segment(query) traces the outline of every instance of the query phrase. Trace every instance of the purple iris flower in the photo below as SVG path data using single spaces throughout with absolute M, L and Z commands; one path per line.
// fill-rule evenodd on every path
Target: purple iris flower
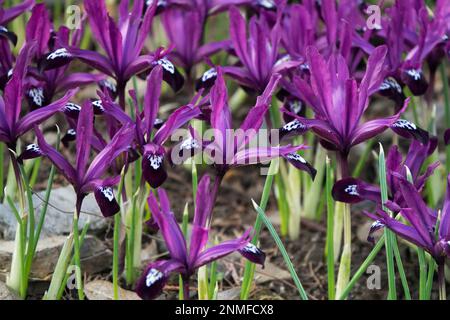
M 25 0 L 21 3 L 15 6 L 8 8 L 4 8 L 4 0 L 0 0 L 0 26 L 4 27 L 0 29 L 0 36 L 3 36 L 7 35 L 8 30 L 5 28 L 7 24 L 22 14 L 29 9 L 32 8 L 35 3 L 35 0 Z
M 383 79 L 383 68 L 387 49 L 385 45 L 376 48 L 368 59 L 366 71 L 363 78 L 359 84 L 350 74 L 345 59 L 339 54 L 333 54 L 327 61 L 318 51 L 315 47 L 308 47 L 307 52 L 307 60 L 310 67 L 311 78 L 310 84 L 299 77 L 294 77 L 293 83 L 286 89 L 291 93 L 297 96 L 311 106 L 315 114 L 315 119 L 307 119 L 285 110 L 283 111 L 296 119 L 281 128 L 280 136 L 287 136 L 293 134 L 300 134 L 310 129 L 319 137 L 323 146 L 330 150 L 335 150 L 340 160 L 342 177 L 348 176 L 347 159 L 350 149 L 354 146 L 379 134 L 388 128 L 392 128 L 395 132 L 405 137 L 414 137 L 426 143 L 428 139 L 428 134 L 409 121 L 403 119 L 399 119 L 400 115 L 408 105 L 409 100 L 406 100 L 402 109 L 392 116 L 384 118 L 373 120 L 360 124 L 362 117 L 369 104 L 369 96 L 378 89 Z
M 433 84 L 435 71 L 441 60 L 445 55 L 444 49 L 448 42 L 448 27 L 447 22 L 450 17 L 447 0 L 441 0 L 437 1 L 434 15 L 431 19 L 424 1 L 407 0 L 403 1 L 396 1 L 393 7 L 387 9 L 387 15 L 375 35 L 382 38 L 389 47 L 389 53 L 387 61 L 390 70 L 380 88 L 380 94 L 387 96 L 397 101 L 405 98 L 398 88 L 405 85 L 409 88 L 414 95 L 422 95 L 426 93 L 429 85 L 423 73 L 423 65 L 425 61 L 429 61 L 431 88 Z M 355 35 L 354 43 L 370 54 L 374 49 L 368 39 L 363 39 Z
M 163 145 L 170 136 L 178 129 L 192 119 L 200 115 L 202 111 L 196 105 L 196 100 L 198 96 L 194 98 L 192 102 L 175 110 L 167 119 L 163 124 L 157 125 L 161 120 L 157 118 L 159 107 L 159 103 L 163 73 L 163 66 L 156 66 L 151 72 L 147 79 L 147 90 L 144 98 L 143 107 L 143 113 L 139 112 L 135 97 L 136 114 L 138 115 L 135 122 L 105 95 L 101 95 L 104 102 L 103 106 L 106 114 L 110 115 L 123 124 L 136 122 L 135 133 L 138 149 L 143 158 L 142 163 L 142 170 L 144 178 L 153 188 L 157 188 L 166 180 L 167 176 L 164 163 L 166 156 L 166 151 Z M 155 124 L 159 129 L 154 133 Z
M 408 224 L 403 223 L 393 218 L 383 210 L 379 209 L 374 213 L 364 212 L 366 215 L 375 220 L 380 227 L 385 226 L 406 240 L 415 244 L 430 253 L 439 265 L 443 264 L 446 257 L 450 257 L 450 175 L 447 179 L 447 190 L 442 211 L 438 214 L 435 210 L 429 208 L 423 200 L 421 195 L 412 183 L 408 182 L 404 177 L 397 175 L 399 186 L 399 190 L 406 204 L 399 209 L 400 214 L 407 220 Z M 437 233 L 436 230 L 438 215 L 440 219 Z
M 307 148 L 303 145 L 297 146 L 272 146 L 270 142 L 265 146 L 261 145 L 253 146 L 252 143 L 259 133 L 270 105 L 270 99 L 280 79 L 278 74 L 272 75 L 267 87 L 257 99 L 256 105 L 252 107 L 238 130 L 233 130 L 231 114 L 228 104 L 228 97 L 227 90 L 223 76 L 222 68 L 218 67 L 217 71 L 218 75 L 210 94 L 210 112 L 209 121 L 214 133 L 214 141 L 204 141 L 192 128 L 191 137 L 181 142 L 172 152 L 172 159 L 176 156 L 184 158 L 203 150 L 204 155 L 211 156 L 219 178 L 223 177 L 228 170 L 234 167 L 265 162 L 278 157 L 283 157 L 296 167 L 309 173 L 314 180 L 316 170 L 303 158 L 296 151 Z
M 16 34 L 6 28 L 7 24 L 23 13 L 34 5 L 35 0 L 28 0 L 24 1 L 20 4 L 13 7 L 7 9 L 3 8 L 4 4 L 4 0 L 0 0 L 0 87 L 3 91 L 7 81 L 11 78 L 11 73 L 14 61 L 14 57 L 9 46 L 8 42 L 10 42 L 15 46 L 17 43 L 17 38 Z
M 210 42 L 203 44 L 205 20 L 203 13 L 199 8 L 186 9 L 184 8 L 174 7 L 166 10 L 162 13 L 161 18 L 163 24 L 171 45 L 177 49 L 170 55 L 177 64 L 184 68 L 187 75 L 190 75 L 193 66 L 205 58 L 219 51 L 230 47 L 230 40 L 214 42 Z
M 81 40 L 82 34 L 82 29 L 76 29 L 72 35 L 72 39 L 69 44 L 70 33 L 69 29 L 65 27 L 61 27 L 57 32 L 52 31 L 52 25 L 47 11 L 44 4 L 39 4 L 34 7 L 26 28 L 26 38 L 27 42 L 36 41 L 37 45 L 35 52 L 35 59 L 38 63 L 38 68 L 30 68 L 28 81 L 27 98 L 32 110 L 42 107 L 52 101 L 53 97 L 60 93 L 65 93 L 68 89 L 78 88 L 85 85 L 103 80 L 106 76 L 99 74 L 93 74 L 81 72 L 72 72 L 68 75 L 67 70 L 72 59 L 65 48 L 70 45 L 74 46 L 78 46 Z M 72 115 L 75 111 L 74 107 L 69 106 L 67 112 Z
M 206 175 L 199 181 L 192 232 L 190 237 L 189 250 L 184 236 L 170 208 L 170 204 L 166 193 L 162 188 L 158 189 L 159 205 L 153 193 L 149 194 L 148 203 L 152 216 L 158 225 L 167 247 L 171 258 L 150 263 L 136 284 L 136 292 L 142 299 L 153 299 L 160 294 L 172 273 L 179 273 L 183 277 L 185 289 L 184 297 L 189 300 L 189 280 L 198 268 L 228 255 L 234 252 L 238 252 L 243 256 L 254 263 L 264 265 L 265 253 L 251 243 L 250 230 L 246 231 L 240 238 L 226 241 L 206 249 L 211 222 L 211 217 L 214 199 L 210 190 L 210 177 Z
M 281 74 L 285 71 L 300 65 L 300 62 L 292 60 L 288 55 L 280 56 L 279 52 L 282 32 L 281 29 L 281 18 L 282 8 L 279 8 L 276 25 L 271 29 L 265 15 L 254 16 L 250 19 L 249 26 L 249 33 L 247 38 L 247 24 L 244 18 L 236 7 L 231 7 L 229 11 L 230 21 L 230 35 L 234 51 L 242 64 L 241 66 L 231 66 L 223 67 L 224 73 L 229 75 L 235 79 L 244 87 L 253 90 L 258 94 L 262 94 L 268 84 L 273 74 Z
M 0 99 L 0 141 L 4 142 L 12 150 L 16 150 L 16 143 L 20 136 L 27 132 L 35 126 L 46 120 L 59 111 L 64 111 L 64 107 L 71 97 L 75 94 L 76 90 L 70 90 L 60 99 L 38 110 L 30 112 L 25 115 L 21 116 L 22 106 L 22 100 L 24 96 L 24 81 L 27 70 L 29 64 L 35 48 L 35 43 L 27 43 L 20 52 L 13 70 L 11 79 L 6 85 L 3 96 Z
M 119 207 L 115 199 L 112 187 L 119 182 L 120 176 L 109 178 L 102 178 L 106 171 L 112 166 L 115 159 L 122 153 L 129 149 L 134 137 L 134 127 L 130 124 L 122 127 L 115 135 L 112 139 L 97 155 L 92 161 L 89 166 L 87 166 L 90 156 L 92 135 L 94 131 L 94 118 L 93 109 L 91 103 L 85 102 L 82 107 L 78 119 L 77 127 L 76 152 L 76 162 L 74 166 L 44 140 L 43 133 L 37 128 L 35 129 L 38 143 L 33 145 L 28 146 L 23 155 L 24 159 L 35 158 L 33 157 L 43 156 L 47 157 L 64 176 L 73 187 L 77 195 L 76 204 L 76 211 L 79 215 L 83 200 L 88 193 L 93 192 L 102 214 L 106 217 L 112 216 L 119 211 Z
M 144 0 L 135 0 L 131 12 L 128 11 L 129 4 L 129 0 L 122 0 L 119 7 L 119 17 L 117 25 L 112 17 L 108 14 L 104 0 L 85 0 L 84 4 L 92 32 L 96 40 L 103 49 L 106 55 L 93 51 L 80 49 L 73 46 L 68 47 L 65 53 L 71 57 L 80 59 L 89 65 L 105 74 L 114 78 L 116 82 L 120 100 L 120 104 L 123 108 L 125 104 L 125 88 L 126 84 L 131 77 L 151 67 L 153 60 L 150 55 L 141 55 L 147 37 L 150 31 L 153 18 L 156 6 L 153 5 L 147 8 L 143 17 L 142 14 L 144 4 Z
M 429 156 L 434 152 L 437 147 L 437 138 L 433 136 L 425 146 L 416 140 L 412 140 L 407 154 L 404 160 L 397 146 L 392 146 L 386 159 L 386 166 L 387 184 L 390 195 L 389 199 L 394 203 L 404 207 L 405 203 L 400 188 L 398 180 L 394 175 L 400 175 L 407 180 L 408 174 L 407 169 L 411 175 L 414 186 L 420 193 L 424 187 L 426 180 L 432 175 L 434 171 L 438 166 L 439 162 L 431 163 L 422 175 L 421 170 Z M 379 187 L 365 182 L 359 179 L 349 177 L 340 180 L 335 183 L 332 193 L 335 200 L 347 203 L 357 203 L 364 200 L 368 200 L 381 205 L 381 192 Z

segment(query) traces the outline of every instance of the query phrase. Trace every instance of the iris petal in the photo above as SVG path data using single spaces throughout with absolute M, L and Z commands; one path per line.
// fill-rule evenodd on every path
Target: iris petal
M 422 129 L 413 123 L 407 120 L 403 119 L 399 119 L 391 125 L 391 129 L 396 133 L 401 136 L 405 138 L 411 138 L 411 137 L 419 141 L 423 144 L 427 144 L 429 139 L 429 135 L 428 132 Z
M 283 157 L 295 167 L 300 170 L 306 171 L 311 177 L 314 181 L 315 175 L 316 177 L 317 170 L 301 156 L 299 154 L 295 153 L 290 153 Z
M 46 70 L 55 69 L 63 66 L 71 62 L 73 58 L 73 55 L 65 48 L 61 48 L 49 53 L 42 58 L 39 65 L 42 70 Z
M 94 190 L 94 195 L 101 211 L 102 215 L 105 217 L 109 217 L 114 215 L 120 211 L 120 208 L 114 196 L 112 187 L 106 186 L 99 186 Z
M 157 61 L 155 62 L 163 67 L 163 80 L 170 85 L 174 92 L 177 92 L 183 87 L 184 83 L 184 78 L 172 62 L 165 58 L 164 58 Z
M 250 261 L 256 264 L 258 264 L 264 266 L 266 255 L 263 251 L 251 243 L 248 243 L 246 246 L 241 249 L 238 250 L 241 255 Z
M 145 180 L 149 183 L 152 188 L 157 188 L 162 185 L 167 178 L 167 173 L 165 169 L 164 162 L 164 153 L 159 151 L 154 152 L 148 152 L 144 153 L 142 164 L 142 170 Z
M 23 153 L 18 157 L 18 161 L 22 161 L 24 160 L 31 159 L 39 157 L 43 154 L 42 151 L 37 144 L 28 144 Z
M 7 38 L 15 47 L 17 45 L 17 41 L 18 39 L 16 34 L 10 31 L 5 27 L 4 26 L 0 26 L 0 36 Z

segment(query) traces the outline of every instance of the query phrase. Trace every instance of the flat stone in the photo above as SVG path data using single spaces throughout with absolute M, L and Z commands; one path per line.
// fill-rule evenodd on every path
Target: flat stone
M 32 278 L 43 280 L 49 280 L 54 270 L 62 248 L 66 238 L 65 236 L 55 236 L 51 237 L 45 237 L 41 238 L 38 244 L 30 276 Z M 83 272 L 90 274 L 94 274 L 102 271 L 110 267 L 112 262 L 112 252 L 96 237 L 89 235 L 85 239 L 81 251 L 81 260 Z M 14 246 L 14 241 L 0 241 L 0 272 L 4 276 L 9 272 Z
M 86 284 L 85 285 L 84 290 L 86 297 L 90 300 L 113 300 L 114 295 L 113 292 L 113 285 L 111 282 L 103 280 L 95 280 Z M 119 300 L 141 300 L 135 292 L 123 289 L 119 287 Z
M 283 280 L 287 280 L 291 279 L 291 274 L 286 270 L 281 268 L 270 262 L 266 261 L 264 269 L 259 265 L 256 266 L 255 275 L 255 279 L 256 283 L 261 284 L 272 281 Z
M 19 299 L 16 295 L 12 293 L 6 285 L 6 284 L 0 281 L 0 301 L 7 300 L 19 300 Z
M 240 294 L 241 290 L 239 287 L 235 287 L 217 293 L 217 300 L 237 300 L 240 298 Z
M 46 236 L 67 235 L 71 232 L 72 228 L 73 213 L 75 205 L 76 195 L 71 186 L 67 186 L 52 190 L 49 201 L 49 205 L 47 211 L 42 231 L 42 235 Z M 101 214 L 97 204 L 93 195 L 89 194 L 83 201 L 82 212 L 79 219 L 80 228 L 89 221 L 89 233 L 93 233 L 97 234 L 106 229 L 108 222 Z M 0 235 L 6 240 L 14 240 L 17 223 L 14 215 L 11 211 L 8 205 L 0 204 Z M 33 200 L 35 209 L 36 221 L 38 221 L 45 196 L 45 190 L 33 196 Z

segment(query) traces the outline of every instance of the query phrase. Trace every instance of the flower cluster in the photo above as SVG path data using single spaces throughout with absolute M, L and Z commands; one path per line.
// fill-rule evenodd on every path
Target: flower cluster
M 253 232 L 247 229 L 241 237 L 214 245 L 208 245 L 216 199 L 226 173 L 237 167 L 267 163 L 278 158 L 307 173 L 313 181 L 319 172 L 302 152 L 317 142 L 336 158 L 338 180 L 333 189 L 334 200 L 350 203 L 368 200 L 377 204 L 376 213 L 364 212 L 376 222 L 371 231 L 386 226 L 403 238 L 424 249 L 440 263 L 450 252 L 450 178 L 442 212 L 430 209 L 421 196 L 427 181 L 439 164 L 426 161 L 437 149 L 438 139 L 408 119 L 411 102 L 423 95 L 429 103 L 433 98 L 437 68 L 450 56 L 450 6 L 447 0 L 437 0 L 432 14 L 424 0 L 398 0 L 387 9 L 374 29 L 366 24 L 366 5 L 357 0 L 306 0 L 299 4 L 289 4 L 284 0 L 120 0 L 116 13 L 102 0 L 84 0 L 82 25 L 75 29 L 59 26 L 50 15 L 46 4 L 29 0 L 9 9 L 0 8 L 0 141 L 8 147 L 17 181 L 22 181 L 24 161 L 40 157 L 48 158 L 76 192 L 75 218 L 80 215 L 83 201 L 89 193 L 93 193 L 103 216 L 110 217 L 120 213 L 131 192 L 123 187 L 125 176 L 136 179 L 136 191 L 149 201 L 140 208 L 150 214 L 150 224 L 160 230 L 170 258 L 151 262 L 136 283 L 136 291 L 141 298 L 152 299 L 160 294 L 172 273 L 179 273 L 186 286 L 197 269 L 234 252 L 238 252 L 249 261 L 264 265 L 265 253 L 251 242 Z M 380 187 L 353 176 L 349 169 L 349 157 L 354 148 L 388 130 L 409 141 L 410 147 L 404 161 L 397 145 L 392 146 L 387 161 L 389 201 L 382 204 Z M 171 167 L 197 157 L 201 152 L 203 161 L 212 165 L 211 177 L 206 172 L 198 185 L 192 229 L 189 237 L 183 233 L 171 209 L 165 187 Z M 51 146 L 46 140 L 44 122 L 51 118 L 67 131 L 60 146 Z M 252 107 L 238 106 L 246 114 L 242 122 L 235 130 L 236 117 L 231 106 L 236 99 L 228 96 L 239 88 L 244 90 Z M 5 25 L 25 11 L 30 11 L 23 40 Z M 209 27 L 212 19 L 225 19 L 230 27 L 223 35 L 211 40 Z M 169 116 L 161 107 L 168 97 L 173 97 Z M 259 139 L 265 130 L 275 132 L 262 143 Z M 396 220 L 384 207 L 405 217 L 403 221 Z M 85 87 L 97 87 L 83 95 L 77 93 Z M 211 129 L 212 134 L 205 137 L 199 128 Z M 374 99 L 382 108 L 374 111 Z M 35 140 L 23 148 L 20 142 Z M 113 190 L 121 181 L 120 194 Z M 166 36 L 162 41 L 159 33 L 163 28 Z M 13 46 L 22 45 L 16 56 Z M 183 128 L 187 134 L 181 136 L 177 133 Z M 166 92 L 164 81 L 172 90 Z

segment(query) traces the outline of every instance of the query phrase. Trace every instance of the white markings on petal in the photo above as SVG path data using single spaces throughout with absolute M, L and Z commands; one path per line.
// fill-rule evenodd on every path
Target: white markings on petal
M 358 190 L 357 189 L 357 185 L 348 185 L 344 190 L 347 194 L 355 196 L 359 196 Z
M 293 131 L 294 130 L 301 129 L 305 129 L 306 128 L 304 124 L 303 124 L 298 120 L 296 119 L 290 122 L 289 122 L 282 127 L 283 130 L 289 132 Z
M 277 60 L 274 66 L 278 66 L 283 63 L 286 62 L 290 61 L 291 59 L 290 55 L 287 54 L 283 56 L 278 60 Z
M 70 102 L 65 105 L 65 109 L 69 111 L 81 111 L 81 106 L 80 106 L 77 104 Z
M 393 127 L 405 129 L 410 130 L 417 130 L 417 126 L 413 123 L 407 120 L 403 119 L 399 119 L 392 125 Z
M 158 126 L 164 123 L 165 122 L 161 119 L 157 118 L 154 120 L 154 126 Z
M 257 4 L 262 7 L 268 9 L 274 9 L 276 6 L 275 2 L 272 0 L 257 0 Z
M 100 86 L 102 86 L 108 89 L 112 92 L 116 92 L 117 89 L 115 84 L 113 82 L 106 80 L 101 80 L 100 82 Z
M 2 26 L 0 26 L 0 31 L 3 32 L 8 32 L 8 29 L 6 27 Z
M 393 89 L 400 93 L 402 92 L 401 86 L 399 84 L 393 77 L 389 77 L 385 79 L 384 80 L 380 86 L 380 90 L 388 90 Z
M 69 129 L 67 132 L 68 136 L 69 135 L 75 136 L 76 134 L 76 133 L 75 129 Z
M 175 67 L 172 62 L 164 58 L 159 60 L 156 62 L 164 68 L 164 69 L 172 74 L 176 73 L 175 72 Z
M 370 229 L 378 229 L 385 226 L 384 225 L 380 220 L 379 220 L 377 220 L 373 223 L 372 224 Z
M 112 202 L 114 199 L 113 189 L 110 187 L 99 187 L 100 192 L 101 192 L 106 199 L 110 202 Z
M 299 66 L 300 70 L 305 71 L 309 71 L 310 69 L 309 64 L 307 63 L 303 63 Z
M 286 157 L 291 160 L 298 161 L 304 164 L 306 164 L 307 163 L 305 159 L 298 154 L 296 153 L 291 153 L 286 156 Z
M 106 111 L 105 110 L 102 103 L 102 100 L 96 100 L 92 102 L 92 105 L 97 108 L 102 112 Z
M 256 254 L 260 253 L 261 250 L 251 243 L 249 243 L 241 250 L 243 251 L 252 253 Z
M 200 147 L 198 142 L 197 140 L 192 138 L 188 138 L 181 143 L 180 148 L 180 149 L 185 150 L 197 149 Z
M 406 75 L 407 74 L 411 77 L 416 81 L 420 80 L 422 76 L 422 74 L 421 70 L 415 69 L 410 69 L 406 71 Z
M 44 93 L 43 88 L 33 88 L 28 91 L 28 95 L 32 100 L 35 105 L 39 106 L 43 106 L 44 100 Z
M 163 161 L 163 156 L 154 154 L 150 155 L 147 158 L 150 163 L 150 165 L 154 170 L 158 170 L 160 168 Z
M 299 100 L 290 100 L 288 103 L 288 105 L 291 111 L 292 111 L 296 114 L 298 114 L 302 109 L 302 102 Z
M 154 268 L 151 268 L 147 274 L 146 279 L 146 286 L 149 287 L 151 286 L 158 281 L 164 277 L 162 276 L 164 276 L 162 272 Z
M 205 82 L 210 79 L 217 76 L 217 72 L 215 68 L 211 68 L 203 73 L 202 78 L 201 77 L 202 82 Z
M 47 56 L 47 60 L 54 60 L 58 58 L 69 58 L 73 56 L 64 48 L 60 48 L 51 53 Z
M 26 151 L 31 151 L 37 153 L 41 153 L 41 150 L 37 144 L 30 144 L 26 146 Z

